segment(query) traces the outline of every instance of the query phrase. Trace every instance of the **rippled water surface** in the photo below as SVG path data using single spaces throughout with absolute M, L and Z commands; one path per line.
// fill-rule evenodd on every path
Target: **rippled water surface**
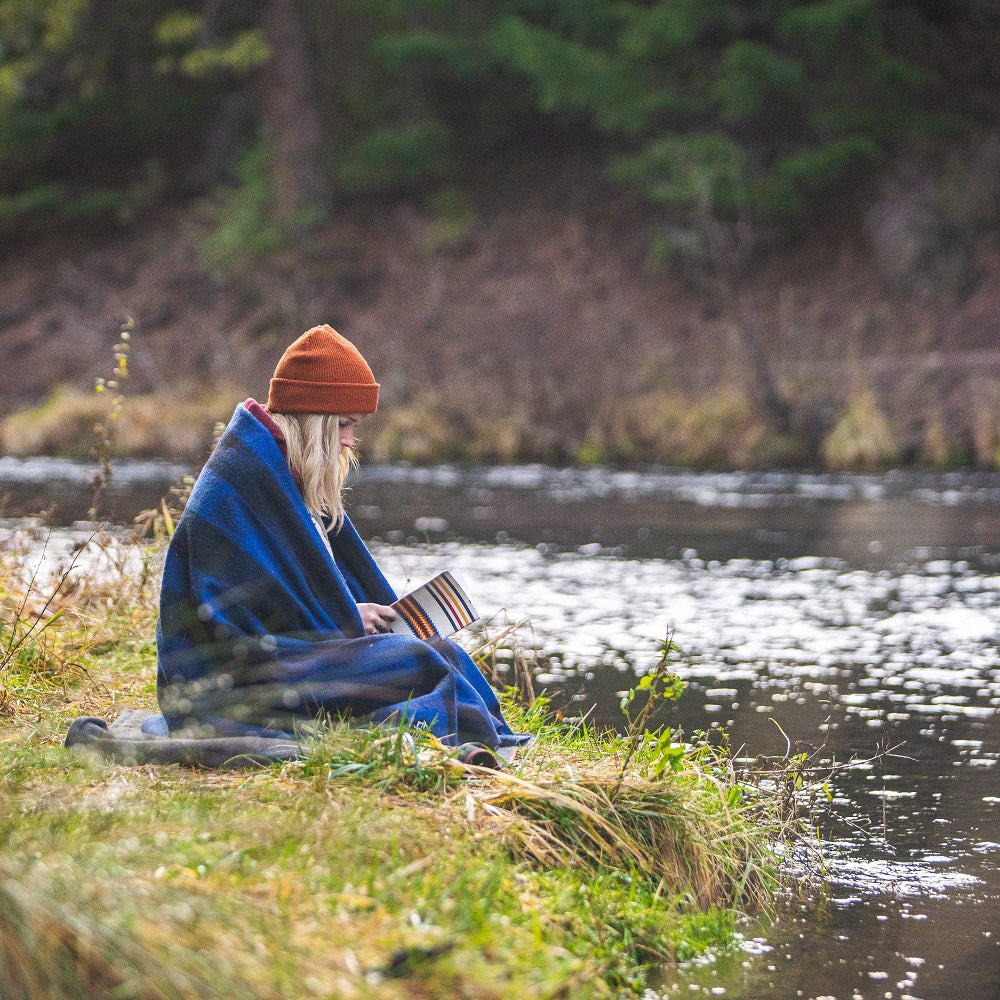
M 690 970 L 686 983 L 719 995 L 751 997 L 962 997 L 992 1000 L 1000 995 L 1000 693 L 1000 575 L 974 570 L 962 560 L 937 560 L 899 573 L 852 568 L 841 560 L 813 558 L 705 562 L 691 552 L 681 559 L 633 559 L 596 553 L 542 552 L 535 548 L 440 543 L 426 547 L 379 546 L 379 556 L 395 580 L 418 582 L 444 564 L 460 568 L 485 610 L 503 610 L 500 620 L 531 620 L 530 636 L 555 665 L 541 680 L 554 695 L 610 724 L 620 721 L 616 697 L 655 656 L 656 643 L 671 627 L 684 653 L 680 670 L 690 684 L 674 716 L 689 731 L 721 725 L 747 754 L 781 755 L 789 738 L 823 746 L 841 761 L 893 750 L 879 761 L 841 774 L 835 783 L 835 816 L 821 832 L 826 868 L 825 901 L 800 923 L 787 916 L 773 936 L 752 943 L 759 955 Z
M 672 996 L 891 998 L 999 1000 L 1000 980 L 1000 477 L 987 475 L 812 476 L 787 473 L 704 475 L 655 470 L 646 473 L 566 472 L 541 468 L 478 470 L 384 468 L 366 469 L 350 496 L 351 514 L 397 588 L 419 583 L 444 566 L 460 569 L 481 609 L 499 624 L 524 621 L 519 637 L 543 654 L 546 673 L 535 680 L 560 703 L 603 724 L 619 724 L 618 694 L 655 661 L 658 642 L 670 631 L 684 653 L 679 668 L 689 685 L 670 722 L 687 730 L 723 727 L 747 755 L 784 753 L 787 736 L 842 759 L 879 757 L 836 778 L 833 812 L 819 832 L 826 866 L 823 882 L 805 904 L 783 905 L 775 928 L 747 928 L 744 950 L 685 970 L 681 981 L 664 983 L 659 992 Z
M 619 724 L 618 694 L 655 660 L 657 642 L 671 631 L 684 653 L 681 671 L 690 683 L 674 718 L 688 731 L 723 726 L 748 755 L 783 753 L 787 738 L 815 745 L 840 760 L 882 757 L 837 778 L 833 814 L 821 831 L 825 878 L 799 915 L 791 907 L 765 935 L 749 927 L 743 952 L 685 970 L 682 981 L 663 985 L 663 994 L 746 997 L 935 998 L 998 999 L 1000 990 L 1000 478 L 907 474 L 871 477 L 582 473 L 497 469 L 477 477 L 455 470 L 383 470 L 354 492 L 355 516 L 396 584 L 417 583 L 444 565 L 459 567 L 483 608 L 501 621 L 530 621 L 530 639 L 549 659 L 547 691 L 602 723 Z

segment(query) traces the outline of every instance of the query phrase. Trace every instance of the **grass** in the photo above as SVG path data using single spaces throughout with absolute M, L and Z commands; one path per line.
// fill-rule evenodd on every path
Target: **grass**
M 631 396 L 627 406 L 614 405 L 605 412 L 599 410 L 577 459 L 588 464 L 650 462 L 696 468 L 728 467 L 743 468 L 765 468 L 783 464 L 800 465 L 807 458 L 803 444 L 790 434 L 778 434 L 769 428 L 762 413 L 746 393 L 732 386 L 723 385 L 702 396 L 693 396 L 664 387 Z
M 251 772 L 212 772 L 174 767 L 124 767 L 76 755 L 60 746 L 70 720 L 85 713 L 112 719 L 124 708 L 154 708 L 156 579 L 162 548 L 98 534 L 51 566 L 58 588 L 46 590 L 32 567 L 41 540 L 4 539 L 0 607 L 0 994 L 29 998 L 380 997 L 599 997 L 632 995 L 677 960 L 730 943 L 741 912 L 765 909 L 777 875 L 772 845 L 792 830 L 771 800 L 738 783 L 727 760 L 705 745 L 683 749 L 644 728 L 604 734 L 555 722 L 541 697 L 529 704 L 508 691 L 504 701 L 513 727 L 536 734 L 536 743 L 502 773 L 469 768 L 426 734 L 332 726 L 320 732 L 301 759 Z M 103 559 L 103 573 L 86 568 Z
M 964 432 L 951 411 L 929 406 L 912 418 L 920 427 L 898 427 L 872 391 L 852 392 L 831 415 L 831 426 L 809 426 L 810 417 L 795 416 L 796 430 L 780 433 L 769 426 L 759 406 L 742 390 L 725 384 L 699 395 L 663 387 L 630 396 L 628 406 L 619 406 L 620 398 L 603 399 L 599 391 L 581 420 L 561 420 L 560 430 L 538 408 L 538 400 L 500 393 L 497 386 L 481 386 L 464 401 L 432 389 L 395 402 L 366 424 L 363 449 L 366 460 L 426 463 L 455 461 L 505 464 L 538 461 L 635 466 L 650 463 L 683 467 L 760 469 L 809 466 L 830 470 L 869 470 L 904 464 L 940 469 L 968 467 L 1000 469 L 1000 431 L 995 416 L 1000 390 L 984 378 L 964 418 L 970 429 Z M 217 424 L 228 422 L 235 405 L 248 394 L 233 387 L 192 386 L 128 396 L 127 419 L 119 423 L 107 450 L 110 457 L 148 457 L 200 462 L 211 448 Z M 82 458 L 94 455 L 94 428 L 108 423 L 108 399 L 63 385 L 40 404 L 0 417 L 0 453 L 28 456 L 44 454 Z M 550 407 L 558 414 L 563 405 L 557 399 Z M 816 434 L 815 450 L 804 438 Z
M 875 470 L 889 467 L 897 463 L 900 457 L 901 449 L 897 433 L 879 406 L 874 394 L 868 390 L 853 396 L 823 443 L 823 458 L 827 467 L 833 469 L 852 469 Z M 928 457 L 947 465 L 947 454 Z M 944 446 L 939 445 L 936 449 L 939 453 Z
M 560 445 L 557 451 L 571 453 L 580 464 L 653 462 L 698 468 L 725 466 L 754 468 L 783 463 L 800 464 L 804 457 L 800 442 L 771 433 L 745 395 L 725 389 L 695 400 L 661 390 L 633 399 L 628 408 L 613 407 L 609 417 L 597 406 L 598 415 L 576 448 Z M 363 453 L 371 459 L 431 464 L 442 461 L 466 461 L 504 464 L 548 459 L 554 443 L 541 433 L 530 402 L 515 400 L 490 401 L 488 387 L 475 394 L 473 409 L 432 389 L 381 413 L 366 430 Z M 214 425 L 227 422 L 236 403 L 247 395 L 227 388 L 204 391 L 193 386 L 178 391 L 130 395 L 127 402 L 128 418 L 115 428 L 115 437 L 108 450 L 111 457 L 151 457 L 198 461 L 210 450 Z M 0 418 L 0 452 L 23 456 L 47 454 L 84 458 L 94 453 L 94 427 L 107 419 L 108 403 L 100 396 L 60 386 L 41 404 Z
M 234 388 L 220 387 L 209 389 L 192 386 L 174 391 L 132 395 L 128 400 L 128 419 L 115 428 L 115 439 L 108 449 L 112 456 L 146 457 L 184 460 L 204 456 L 211 448 L 215 423 L 228 421 L 236 404 L 247 396 Z M 63 386 L 55 389 L 46 400 L 38 405 L 9 415 L 0 421 L 0 451 L 7 454 L 25 456 L 52 454 L 78 458 L 91 457 L 94 451 L 95 427 L 108 419 L 108 402 L 102 395 Z

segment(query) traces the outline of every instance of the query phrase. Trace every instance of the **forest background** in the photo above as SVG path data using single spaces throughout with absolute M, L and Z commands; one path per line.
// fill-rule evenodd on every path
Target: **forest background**
M 364 437 L 367 456 L 399 459 L 874 468 L 895 464 L 1000 468 L 1000 6 L 992 0 L 413 0 L 0 0 L 0 452 L 87 454 L 110 398 L 127 390 L 129 413 L 113 443 L 122 454 L 203 458 L 218 422 L 247 394 L 263 398 L 274 363 L 288 342 L 311 325 L 328 321 L 360 346 L 382 385 L 382 406 Z M 122 330 L 129 332 L 127 366 L 112 359 Z

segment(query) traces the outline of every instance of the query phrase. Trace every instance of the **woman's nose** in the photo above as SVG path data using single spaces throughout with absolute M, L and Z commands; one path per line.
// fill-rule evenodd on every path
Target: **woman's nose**
M 342 448 L 349 448 L 353 449 L 355 445 L 355 436 L 353 426 L 340 428 L 339 441 Z

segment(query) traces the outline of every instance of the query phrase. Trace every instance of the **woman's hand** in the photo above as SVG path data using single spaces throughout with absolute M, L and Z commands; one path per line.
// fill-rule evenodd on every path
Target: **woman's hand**
M 358 608 L 365 634 L 374 634 L 389 631 L 387 623 L 396 619 L 397 613 L 392 607 L 373 603 L 359 603 Z

